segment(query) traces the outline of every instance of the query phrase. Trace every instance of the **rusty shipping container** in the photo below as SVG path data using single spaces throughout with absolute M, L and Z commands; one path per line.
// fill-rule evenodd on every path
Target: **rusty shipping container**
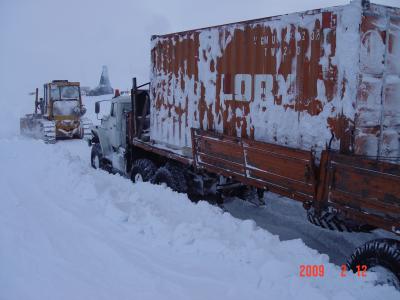
M 400 118 L 400 9 L 372 4 L 366 1 L 356 0 L 347 5 L 266 18 L 152 37 L 151 102 L 151 138 L 157 142 L 177 148 L 191 147 L 190 128 L 195 128 L 307 150 L 314 149 L 318 155 L 330 141 L 333 133 L 332 148 L 348 153 L 387 158 L 399 164 Z

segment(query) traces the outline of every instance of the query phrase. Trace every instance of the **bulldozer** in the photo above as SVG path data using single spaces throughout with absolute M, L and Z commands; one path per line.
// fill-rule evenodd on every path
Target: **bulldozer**
M 39 89 L 36 87 L 34 107 L 34 113 L 26 115 L 20 119 L 20 131 L 22 135 L 33 137 L 38 139 L 42 139 L 47 143 L 54 143 L 59 139 L 85 138 L 90 139 L 92 123 L 88 118 L 83 117 L 87 111 L 82 102 L 79 82 L 70 82 L 67 80 L 53 80 L 52 82 L 43 84 L 43 97 L 39 98 Z

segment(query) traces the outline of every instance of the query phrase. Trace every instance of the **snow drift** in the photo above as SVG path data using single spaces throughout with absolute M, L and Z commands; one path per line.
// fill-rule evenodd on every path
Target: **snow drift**
M 241 221 L 205 202 L 191 203 L 185 195 L 176 193 L 167 188 L 144 183 L 133 185 L 129 180 L 92 169 L 89 164 L 90 151 L 82 141 L 60 142 L 54 145 L 46 145 L 42 142 L 15 137 L 8 139 L 0 139 L 1 159 L 0 186 L 2 193 L 0 205 L 0 299 L 287 299 L 398 299 L 399 294 L 393 287 L 373 285 L 375 275 L 371 273 L 364 279 L 348 273 L 345 278 L 340 277 L 340 268 L 328 262 L 328 258 L 305 246 L 301 240 L 280 241 L 278 237 L 257 227 L 252 220 Z M 299 278 L 299 268 L 301 264 L 325 265 L 325 275 L 321 278 Z

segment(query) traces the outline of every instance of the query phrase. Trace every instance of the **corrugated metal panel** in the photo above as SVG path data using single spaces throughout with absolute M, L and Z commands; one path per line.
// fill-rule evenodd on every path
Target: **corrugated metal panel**
M 387 76 L 385 84 L 383 103 L 383 125 L 382 123 L 383 132 L 381 142 L 382 143 L 380 155 L 384 157 L 397 157 L 397 159 L 391 159 L 394 161 L 400 162 L 400 16 L 396 17 L 391 17 L 389 21 L 388 42 L 387 71 Z
M 382 107 L 382 91 L 384 82 L 386 47 L 386 34 L 387 20 L 385 15 L 370 14 L 372 15 L 364 15 L 362 19 L 361 29 L 360 64 L 360 83 L 357 104 L 355 147 L 356 153 L 364 155 L 377 156 L 379 152 L 381 127 Z
M 388 109 L 378 113 L 374 109 L 381 99 L 371 97 L 383 89 L 382 83 L 372 79 L 379 70 L 370 64 L 369 57 L 360 58 L 360 39 L 365 38 L 364 43 L 379 40 L 381 32 L 371 33 L 368 41 L 366 21 L 363 22 L 363 35 L 359 36 L 363 9 L 355 2 L 346 6 L 225 25 L 152 38 L 151 113 L 151 138 L 156 141 L 180 147 L 191 146 L 190 128 L 197 128 L 304 149 L 322 150 L 331 138 L 331 131 L 335 134 L 333 148 L 352 152 L 354 140 L 353 135 L 355 121 L 360 128 L 357 132 L 356 149 L 358 153 L 374 152 L 379 139 L 373 140 L 374 131 L 370 127 L 377 126 L 381 114 L 389 116 L 384 120 L 394 119 L 393 109 L 388 110 L 394 100 L 390 94 L 396 92 L 397 86 L 385 86 L 386 99 Z M 397 23 L 392 23 L 393 55 L 397 57 Z M 390 129 L 382 140 L 387 141 L 394 139 L 389 137 L 393 133 Z M 360 67 L 363 75 L 359 81 Z M 370 8 L 377 11 L 377 5 Z M 356 109 L 359 116 L 355 120 Z M 381 148 L 386 149 L 383 141 Z
M 356 111 L 355 153 L 374 157 L 387 158 L 393 162 L 399 162 L 400 150 L 400 71 L 400 18 L 393 15 L 395 9 L 385 9 L 376 6 L 363 16 L 361 27 L 360 68 L 360 83 Z

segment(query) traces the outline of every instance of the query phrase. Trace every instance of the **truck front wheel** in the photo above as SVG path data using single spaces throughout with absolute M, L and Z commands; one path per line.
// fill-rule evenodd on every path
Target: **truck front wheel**
M 367 271 L 371 271 L 377 273 L 377 284 L 387 284 L 395 286 L 398 289 L 400 289 L 400 241 L 392 239 L 376 239 L 368 242 L 362 246 L 356 249 L 347 262 L 347 267 L 354 272 L 359 272 L 364 267 Z
M 96 144 L 98 143 L 92 145 L 91 154 L 91 166 L 95 169 L 102 169 L 102 159 L 103 157 L 101 148 L 100 144 Z
M 151 160 L 147 159 L 138 159 L 134 161 L 131 171 L 131 178 L 132 182 L 136 183 L 137 182 L 146 182 L 150 180 L 153 176 L 156 170 L 156 166 L 155 165 Z

